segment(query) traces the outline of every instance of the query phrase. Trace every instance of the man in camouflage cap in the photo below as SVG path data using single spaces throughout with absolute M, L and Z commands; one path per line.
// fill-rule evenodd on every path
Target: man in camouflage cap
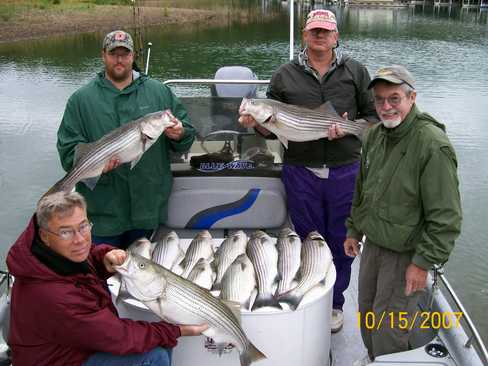
M 132 38 L 129 33 L 121 30 L 117 30 L 109 33 L 105 36 L 103 43 L 103 48 L 106 52 L 110 52 L 118 47 L 123 47 L 127 49 L 131 52 L 135 51 L 134 50 L 134 44 Z
M 120 166 L 120 158 L 114 155 L 104 168 L 103 173 L 92 191 L 83 183 L 79 183 L 76 188 L 88 202 L 88 214 L 93 225 L 93 233 L 92 238 L 94 243 L 108 243 L 126 249 L 134 240 L 144 236 L 149 237 L 154 229 L 167 220 L 167 206 L 172 178 L 170 171 L 170 150 L 179 153 L 187 151 L 191 146 L 196 132 L 191 125 L 185 108 L 167 86 L 133 69 L 134 55 L 134 44 L 131 35 L 121 29 L 108 33 L 103 39 L 101 52 L 104 68 L 91 82 L 78 90 L 69 98 L 59 130 L 57 146 L 63 168 L 68 171 L 73 167 L 75 145 L 96 141 L 114 129 L 152 112 L 169 109 L 175 117 L 173 127 L 165 129 L 164 134 L 144 155 L 135 168 L 131 169 L 126 165 Z
M 347 255 L 353 257 L 359 254 L 359 241 L 366 236 L 360 262 L 358 296 L 361 333 L 369 355 L 352 365 L 366 365 L 377 356 L 409 350 L 411 331 L 421 291 L 425 288 L 428 270 L 447 261 L 460 231 L 462 218 L 457 171 L 457 159 L 453 148 L 445 132 L 445 126 L 428 114 L 420 111 L 416 105 L 415 80 L 409 71 L 402 65 L 392 65 L 378 70 L 369 84 L 369 88 L 373 90 L 375 106 L 381 122 L 367 131 L 364 139 L 359 173 L 350 216 L 346 222 L 348 230 L 344 248 Z M 364 319 L 373 319 L 374 328 Z

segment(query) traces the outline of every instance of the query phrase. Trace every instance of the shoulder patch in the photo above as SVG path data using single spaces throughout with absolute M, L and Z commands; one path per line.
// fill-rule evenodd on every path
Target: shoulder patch
M 455 153 L 451 146 L 441 146 L 440 148 L 441 152 L 447 156 L 455 165 L 457 168 L 457 158 Z

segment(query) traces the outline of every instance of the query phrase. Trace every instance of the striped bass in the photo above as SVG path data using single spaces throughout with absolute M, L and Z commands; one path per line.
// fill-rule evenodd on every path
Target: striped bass
M 181 277 L 187 278 L 191 271 L 198 261 L 202 258 L 210 262 L 214 261 L 214 251 L 212 237 L 208 230 L 201 230 L 195 237 L 191 242 L 186 252 L 184 259 L 180 263 L 183 270 Z
M 292 283 L 300 267 L 301 255 L 301 246 L 302 244 L 299 236 L 294 231 L 289 228 L 285 228 L 280 233 L 276 245 L 278 252 L 278 266 L 279 280 L 276 295 L 279 295 L 292 289 Z
M 125 291 L 131 296 L 144 304 L 161 318 L 171 323 L 192 325 L 199 324 L 208 324 L 209 328 L 202 333 L 211 338 L 220 346 L 231 344 L 236 347 L 240 354 L 240 366 L 247 366 L 256 361 L 267 357 L 258 350 L 249 340 L 240 325 L 237 317 L 223 301 L 215 297 L 207 290 L 179 276 L 149 260 L 137 255 L 128 252 L 127 258 L 122 265 L 114 267 L 121 278 L 121 292 Z
M 164 236 L 160 241 L 158 241 L 152 253 L 152 260 L 158 264 L 170 270 L 174 271 L 174 266 L 179 264 L 184 257 L 186 255 L 180 246 L 180 240 L 178 236 L 175 231 L 171 231 Z
M 293 310 L 297 308 L 307 292 L 319 283 L 325 283 L 326 276 L 332 263 L 332 254 L 327 244 L 322 236 L 316 231 L 312 231 L 307 237 L 302 244 L 301 255 L 300 279 L 296 287 L 290 291 L 283 294 L 278 297 L 280 302 L 288 303 Z
M 166 128 L 175 125 L 175 118 L 169 109 L 148 114 L 138 119 L 123 125 L 113 130 L 95 142 L 85 144 L 81 143 L 76 146 L 73 167 L 69 173 L 62 179 L 55 184 L 45 195 L 61 191 L 72 191 L 75 186 L 78 182 L 82 181 L 91 189 L 93 189 L 102 173 L 105 166 L 110 159 L 115 158 L 119 159 L 120 163 L 126 163 L 131 162 L 131 170 L 138 162 L 144 153 L 155 143 Z
M 216 277 L 214 285 L 212 290 L 220 290 L 221 281 L 227 269 L 238 256 L 245 253 L 247 244 L 247 236 L 242 229 L 233 233 L 223 241 L 216 251 L 214 262 L 216 267 Z
M 278 258 L 278 252 L 274 243 L 270 236 L 263 232 L 258 230 L 252 234 L 246 249 L 246 253 L 253 265 L 255 271 L 258 290 L 258 294 L 252 306 L 252 311 L 253 311 L 261 307 L 274 307 L 282 310 L 282 306 L 278 302 L 273 296 L 273 290 L 272 288 L 278 276 L 277 266 Z
M 353 134 L 361 137 L 368 124 L 365 120 L 348 120 L 339 116 L 330 102 L 325 103 L 316 109 L 311 109 L 283 103 L 272 99 L 253 99 L 243 98 L 238 112 L 242 115 L 251 115 L 256 121 L 259 124 L 277 136 L 281 143 L 287 148 L 289 140 L 299 142 L 310 141 L 328 137 L 328 130 L 333 124 L 337 124 L 346 134 Z
M 255 271 L 252 263 L 246 254 L 242 254 L 238 256 L 226 270 L 221 282 L 221 291 L 219 295 L 221 299 L 240 303 L 243 308 L 250 310 L 251 299 L 256 286 Z

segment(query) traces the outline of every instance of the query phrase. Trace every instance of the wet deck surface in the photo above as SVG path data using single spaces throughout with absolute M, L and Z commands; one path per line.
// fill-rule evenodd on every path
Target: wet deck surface
M 354 361 L 363 357 L 367 354 L 366 349 L 363 344 L 357 322 L 358 300 L 357 302 L 358 285 L 359 258 L 355 258 L 352 267 L 351 280 L 350 284 L 345 294 L 344 317 L 345 319 L 343 328 L 339 333 L 332 334 L 331 341 L 331 349 L 333 361 L 331 365 L 338 366 L 351 366 Z

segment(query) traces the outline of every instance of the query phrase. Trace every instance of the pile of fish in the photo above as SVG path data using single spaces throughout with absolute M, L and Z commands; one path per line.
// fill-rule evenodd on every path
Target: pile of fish
M 288 141 L 295 141 L 299 142 L 316 140 L 328 137 L 328 129 L 334 124 L 338 125 L 346 134 L 352 134 L 361 137 L 368 126 L 367 122 L 363 120 L 349 120 L 339 116 L 330 102 L 326 103 L 315 109 L 310 109 L 294 105 L 287 104 L 271 99 L 253 99 L 243 98 L 239 111 L 240 115 L 251 115 L 257 123 L 276 135 L 285 147 L 288 148 Z
M 240 308 L 253 311 L 265 307 L 283 308 L 282 304 L 287 304 L 293 311 L 297 308 L 308 291 L 320 284 L 324 284 L 332 262 L 331 252 L 323 237 L 316 231 L 311 232 L 303 242 L 293 230 L 286 228 L 279 233 L 277 240 L 261 230 L 256 231 L 249 237 L 241 230 L 232 233 L 215 249 L 214 240 L 208 230 L 200 231 L 191 242 L 186 252 L 181 248 L 179 236 L 172 230 L 159 241 L 152 244 L 148 239 L 140 239 L 131 245 L 128 251 L 146 258 L 184 279 L 212 292 L 216 296 L 229 303 L 240 304 Z

